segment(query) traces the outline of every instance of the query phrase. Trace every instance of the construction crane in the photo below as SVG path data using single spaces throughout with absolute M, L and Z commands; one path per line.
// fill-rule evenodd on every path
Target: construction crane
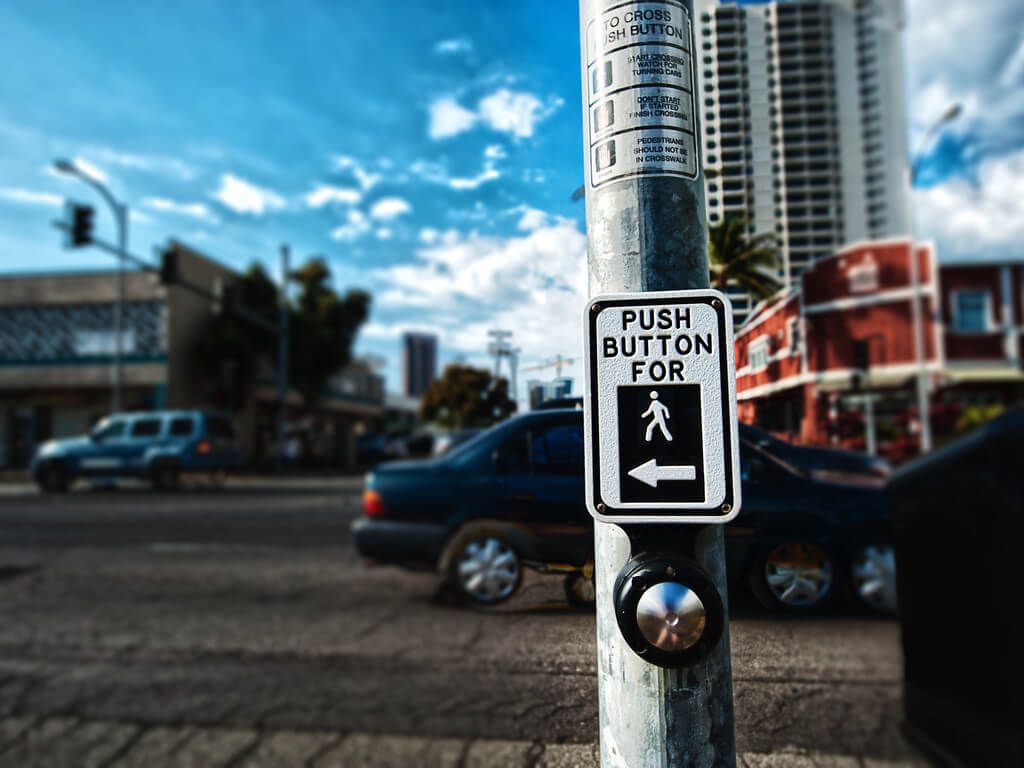
M 535 371 L 555 367 L 555 378 L 562 378 L 562 366 L 574 365 L 574 358 L 568 358 L 558 353 L 555 357 L 541 363 L 523 368 L 524 372 Z
M 509 341 L 513 335 L 513 331 L 494 329 L 488 331 L 488 335 L 493 339 L 488 345 L 488 354 L 494 357 L 494 377 L 496 381 L 500 377 L 502 358 L 508 358 L 510 371 L 509 382 L 509 395 L 513 401 L 517 398 L 517 372 L 519 356 L 521 349 L 512 347 Z

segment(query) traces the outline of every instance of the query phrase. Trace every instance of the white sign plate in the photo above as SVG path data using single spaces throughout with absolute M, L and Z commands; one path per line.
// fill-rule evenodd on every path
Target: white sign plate
M 584 313 L 584 333 L 588 367 L 585 385 L 586 501 L 591 514 L 600 521 L 619 523 L 683 522 L 690 523 L 724 523 L 737 516 L 741 502 L 731 304 L 723 293 L 703 290 L 605 295 L 592 298 Z
M 686 7 L 677 0 L 661 0 L 657 2 L 623 2 L 609 8 L 590 21 L 586 32 L 585 115 L 591 183 L 595 187 L 608 181 L 644 175 L 674 175 L 696 180 L 699 174 L 694 107 L 694 76 L 691 52 L 692 26 Z

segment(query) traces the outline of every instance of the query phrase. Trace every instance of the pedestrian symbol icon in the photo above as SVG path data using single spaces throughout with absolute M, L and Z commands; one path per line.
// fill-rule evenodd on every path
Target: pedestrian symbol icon
M 646 442 L 652 442 L 653 434 L 656 426 L 660 430 L 665 440 L 671 442 L 673 438 L 665 421 L 671 417 L 668 407 L 659 401 L 659 392 L 655 390 L 650 392 L 651 403 L 645 412 L 641 413 L 641 418 L 651 417 L 651 421 L 647 425 L 645 438 Z

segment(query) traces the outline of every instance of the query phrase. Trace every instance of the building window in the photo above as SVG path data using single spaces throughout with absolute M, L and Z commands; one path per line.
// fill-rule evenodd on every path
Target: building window
M 770 355 L 770 338 L 767 336 L 763 336 L 751 342 L 749 349 L 749 364 L 751 372 L 754 373 L 765 370 L 768 366 Z
M 990 294 L 986 291 L 977 291 L 970 290 L 954 292 L 954 327 L 957 332 L 964 333 L 983 333 L 991 330 L 992 326 L 991 317 Z
M 788 320 L 788 328 L 789 350 L 791 355 L 799 355 L 802 351 L 803 340 L 801 331 L 800 318 L 796 317 Z
M 878 266 L 873 256 L 869 253 L 862 262 L 849 268 L 847 274 L 849 285 L 850 293 L 862 293 L 878 291 Z

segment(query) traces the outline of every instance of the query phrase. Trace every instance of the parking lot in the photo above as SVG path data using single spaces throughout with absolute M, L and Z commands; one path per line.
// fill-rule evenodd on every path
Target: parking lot
M 363 567 L 350 548 L 347 526 L 360 509 L 356 480 L 235 483 L 220 491 L 193 489 L 159 496 L 144 490 L 89 491 L 49 497 L 11 485 L 0 497 L 0 760 L 1 765 L 593 765 L 597 732 L 594 618 L 566 607 L 558 580 L 529 574 L 525 590 L 501 609 L 473 612 L 438 596 L 434 576 Z M 797 619 L 766 613 L 741 599 L 733 610 L 732 635 L 738 749 L 747 765 L 916 765 L 900 731 L 900 664 L 898 624 L 852 612 Z

